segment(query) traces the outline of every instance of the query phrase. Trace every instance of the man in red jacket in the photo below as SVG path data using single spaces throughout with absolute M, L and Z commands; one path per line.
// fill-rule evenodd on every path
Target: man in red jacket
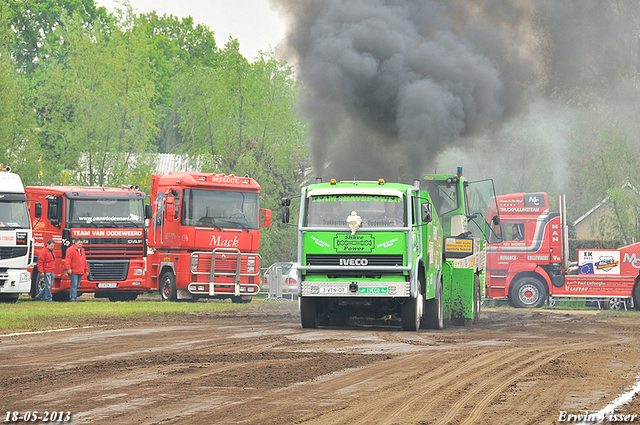
M 49 239 L 38 255 L 37 266 L 38 272 L 44 276 L 44 286 L 36 296 L 36 299 L 48 301 L 52 301 L 52 295 L 51 291 L 55 270 L 54 266 L 55 262 L 55 257 L 53 253 L 53 250 L 55 246 L 55 239 Z
M 84 251 L 82 249 L 83 243 L 82 239 L 76 239 L 73 245 L 67 249 L 65 260 L 65 269 L 70 278 L 70 301 L 74 302 L 77 301 L 77 291 L 81 283 L 82 274 L 88 274 L 89 270 Z

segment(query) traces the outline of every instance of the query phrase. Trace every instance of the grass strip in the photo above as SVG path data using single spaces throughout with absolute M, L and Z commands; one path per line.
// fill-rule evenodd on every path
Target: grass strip
M 114 322 L 120 323 L 129 321 L 135 325 L 136 320 L 153 319 L 164 320 L 171 317 L 188 316 L 196 317 L 223 311 L 268 308 L 279 303 L 269 301 L 265 302 L 261 299 L 254 299 L 251 303 L 243 304 L 233 303 L 229 300 L 214 300 L 194 302 L 171 302 L 153 301 L 111 302 L 105 299 L 81 298 L 76 303 L 64 302 L 52 302 L 34 301 L 27 297 L 21 297 L 16 303 L 10 304 L 6 303 L 0 304 L 0 335 L 26 331 L 36 331 L 66 328 L 107 325 Z

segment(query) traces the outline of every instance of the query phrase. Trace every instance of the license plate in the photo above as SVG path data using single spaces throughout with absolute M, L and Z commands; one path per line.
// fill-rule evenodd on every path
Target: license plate
M 320 287 L 319 289 L 319 293 L 324 294 L 338 294 L 347 293 L 347 288 L 345 287 Z
M 359 293 L 364 294 L 384 294 L 388 293 L 388 288 L 386 287 L 360 287 L 359 289 Z
M 118 283 L 98 283 L 98 288 L 105 289 L 110 289 L 117 288 Z

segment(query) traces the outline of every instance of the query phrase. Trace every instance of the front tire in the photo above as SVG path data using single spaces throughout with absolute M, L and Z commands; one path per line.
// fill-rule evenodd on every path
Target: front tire
M 177 292 L 175 282 L 175 276 L 171 270 L 164 272 L 161 276 L 160 282 L 159 289 L 160 294 L 163 301 L 177 301 Z
M 20 294 L 2 294 L 4 295 L 0 295 L 0 303 L 16 303 L 18 299 Z
M 530 276 L 525 276 L 518 279 L 511 287 L 509 292 L 509 296 L 512 306 L 519 308 L 538 308 L 543 306 L 548 296 L 546 288 L 538 278 Z
M 251 296 L 233 296 L 231 297 L 232 303 L 249 303 L 252 301 L 253 297 Z
M 299 297 L 300 306 L 301 324 L 303 328 L 317 328 L 318 326 L 317 304 L 317 300 L 313 298 L 305 297 Z
M 405 331 L 416 331 L 419 329 L 424 305 L 424 297 L 419 288 L 418 293 L 416 298 L 407 298 L 401 308 L 401 317 L 402 329 Z
M 435 290 L 435 297 L 425 301 L 424 318 L 423 316 L 422 324 L 423 328 L 436 329 L 444 329 L 444 313 L 443 296 L 442 281 L 438 279 Z

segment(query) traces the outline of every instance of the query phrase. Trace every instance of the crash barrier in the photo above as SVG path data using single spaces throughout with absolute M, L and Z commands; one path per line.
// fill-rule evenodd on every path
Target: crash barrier
M 266 289 L 267 297 L 265 300 L 274 301 L 297 300 L 297 293 L 291 292 L 298 288 L 288 288 L 284 291 L 285 284 L 284 284 L 286 276 L 282 274 L 282 266 L 277 266 L 272 269 L 272 272 L 267 275 Z

